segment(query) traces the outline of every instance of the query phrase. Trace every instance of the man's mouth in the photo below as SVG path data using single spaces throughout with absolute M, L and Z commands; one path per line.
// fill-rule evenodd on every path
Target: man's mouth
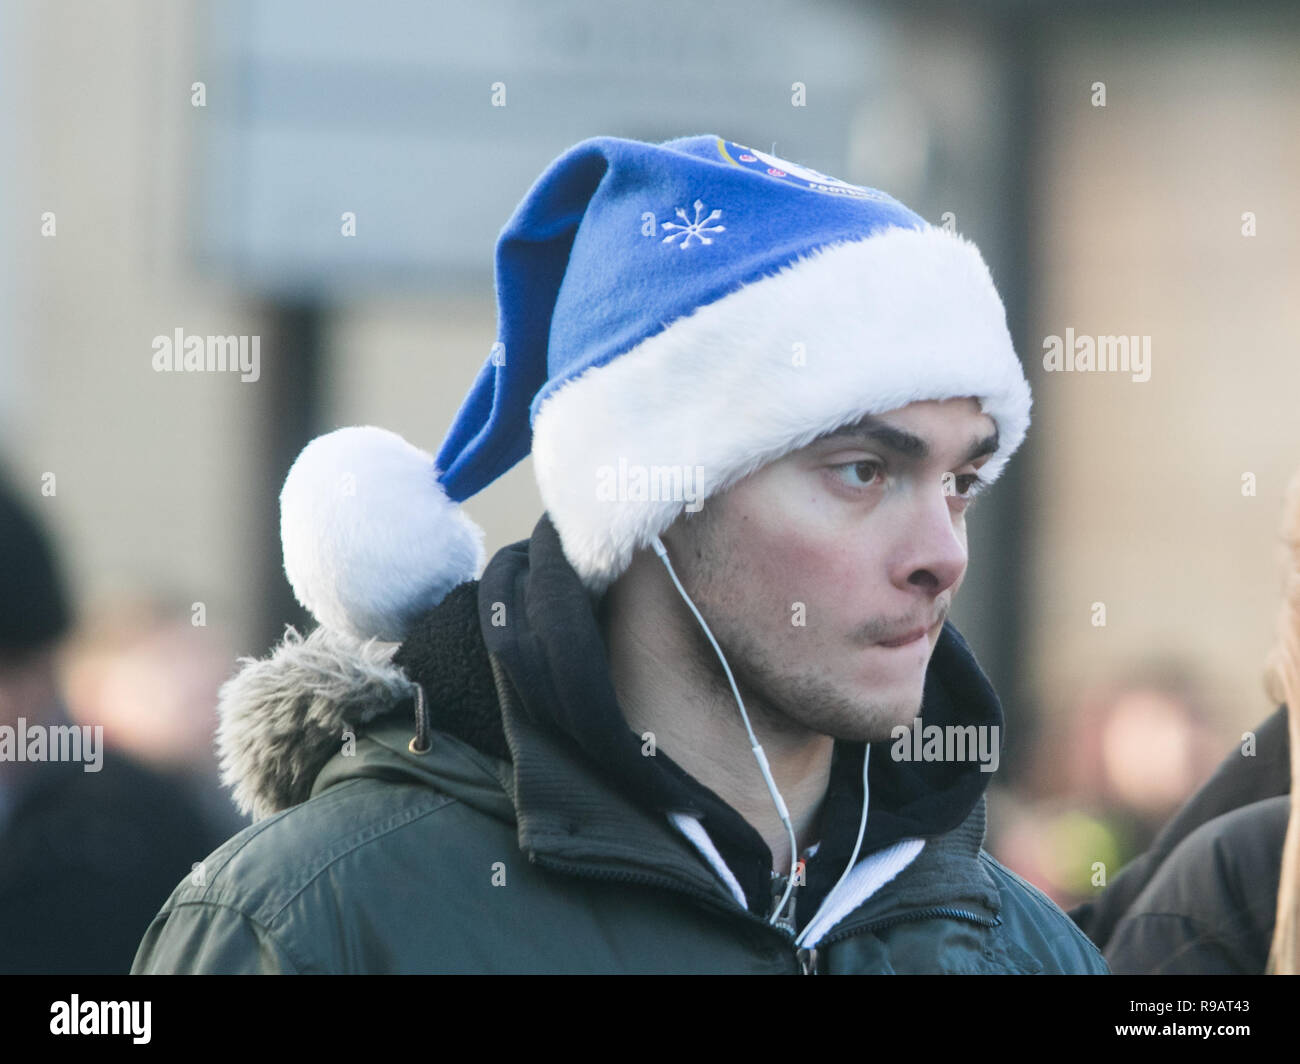
M 895 648 L 908 647 L 916 644 L 941 626 L 946 615 L 946 609 L 938 620 L 928 627 L 920 625 L 896 632 L 890 638 L 876 641 L 876 645 L 888 648 Z
M 893 639 L 879 641 L 877 645 L 892 648 L 898 648 L 911 645 L 926 637 L 930 629 L 922 627 L 911 630 Z

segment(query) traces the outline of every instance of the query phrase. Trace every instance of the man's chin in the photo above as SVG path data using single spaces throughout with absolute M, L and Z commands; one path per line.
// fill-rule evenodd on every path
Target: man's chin
M 921 698 L 919 693 L 914 697 L 904 696 L 895 701 L 875 701 L 861 704 L 850 718 L 839 721 L 833 731 L 827 732 L 834 738 L 848 741 L 873 743 L 891 741 L 897 727 L 910 728 L 921 708 Z
M 824 735 L 838 740 L 873 743 L 892 740 L 894 731 L 899 725 L 909 728 L 921 709 L 924 689 L 923 679 L 867 684 L 857 677 L 843 677 L 840 683 L 828 683 L 823 676 L 817 681 L 782 690 L 780 699 L 765 700 L 776 711 L 768 722 L 769 726 L 794 735 L 800 732 Z
M 914 689 L 909 685 L 901 685 L 905 689 L 878 693 L 868 702 L 870 712 L 865 715 L 859 741 L 882 742 L 891 740 L 897 727 L 910 728 L 922 707 L 923 685 L 919 685 Z

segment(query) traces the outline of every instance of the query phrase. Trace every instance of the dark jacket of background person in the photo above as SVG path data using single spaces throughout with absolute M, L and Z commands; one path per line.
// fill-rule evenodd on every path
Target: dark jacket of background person
M 1265 970 L 1274 929 L 1283 845 L 1291 806 L 1288 794 L 1244 806 L 1204 823 L 1178 844 L 1116 927 L 1104 951 L 1115 974 L 1261 974 Z
M 17 792 L 0 825 L 0 972 L 34 974 L 126 974 L 141 936 L 177 879 L 222 839 L 209 827 L 184 785 L 108 751 L 97 772 L 86 772 L 79 763 L 54 762 L 25 766 L 31 783 Z
M 0 763 L 0 972 L 34 974 L 121 974 L 128 971 L 140 935 L 175 881 L 224 836 L 203 818 L 184 783 L 150 771 L 103 748 L 98 771 L 86 771 L 86 761 L 17 761 Z M 18 720 L 44 728 L 70 725 L 56 689 L 52 652 L 71 626 L 71 613 L 56 558 L 43 530 L 15 493 L 0 482 L 0 724 L 17 729 Z
M 1106 955 L 1115 973 L 1263 973 L 1274 928 L 1278 883 L 1291 784 L 1287 708 L 1283 705 L 1256 729 L 1255 756 L 1244 756 L 1239 748 L 1227 756 L 1210 779 L 1185 804 L 1160 833 L 1149 850 L 1124 868 L 1097 898 L 1073 909 L 1070 914 Z
M 800 955 L 789 932 L 766 923 L 772 893 L 770 853 L 752 825 L 660 752 L 649 758 L 617 709 L 594 608 L 545 516 L 531 538 L 499 551 L 478 581 L 463 584 L 417 622 L 393 661 L 321 628 L 304 640 L 292 632 L 270 660 L 252 664 L 223 691 L 223 742 L 236 793 L 260 819 L 210 856 L 206 884 L 180 883 L 139 947 L 133 972 L 336 972 L 795 973 L 799 972 L 1106 973 L 1101 956 L 1058 907 L 983 851 L 987 781 L 977 762 L 899 763 L 880 742 L 871 751 L 871 806 L 863 855 L 910 836 L 928 839 L 917 859 L 833 927 L 814 957 Z M 807 920 L 850 858 L 860 816 L 862 744 L 838 744 L 823 813 L 822 840 L 796 904 L 796 921 Z M 1002 723 L 1001 705 L 963 640 L 949 624 L 937 645 L 925 686 L 924 721 Z M 696 811 L 749 899 L 744 908 L 664 814 L 670 808 Z M 421 684 L 433 713 L 430 750 L 413 753 L 411 680 Z M 509 625 L 493 626 L 496 604 L 503 604 Z

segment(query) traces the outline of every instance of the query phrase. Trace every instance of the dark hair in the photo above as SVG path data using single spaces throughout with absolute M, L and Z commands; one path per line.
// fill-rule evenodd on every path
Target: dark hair
M 31 510 L 25 506 L 7 478 L 0 476 L 0 654 L 7 656 L 24 653 L 52 642 L 63 636 L 71 625 L 71 616 L 64 583 L 51 540 Z

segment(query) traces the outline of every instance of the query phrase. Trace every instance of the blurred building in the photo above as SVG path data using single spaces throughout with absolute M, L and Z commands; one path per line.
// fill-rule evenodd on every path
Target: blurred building
M 0 151 L 21 163 L 0 176 L 0 441 L 67 550 L 76 583 L 91 603 L 141 591 L 204 607 L 240 653 L 263 653 L 285 622 L 302 622 L 279 568 L 276 494 L 289 463 L 309 436 L 348 423 L 380 423 L 433 452 L 494 341 L 493 238 L 533 178 L 564 147 L 596 133 L 655 139 L 711 131 L 895 194 L 936 224 L 948 221 L 980 245 L 1000 287 L 1035 396 L 1034 426 L 1011 471 L 971 515 L 971 570 L 954 615 L 1005 698 L 1011 728 L 1003 773 L 1026 784 L 1033 735 L 1080 710 L 1089 691 L 1154 659 L 1184 663 L 1200 679 L 1207 723 L 1226 743 L 1270 710 L 1260 682 L 1280 585 L 1275 535 L 1283 488 L 1300 455 L 1294 407 L 1300 376 L 1291 341 L 1300 323 L 1300 15 L 1287 4 L 939 3 L 559 3 L 125 2 L 108 6 L 53 0 L 0 8 Z M 154 340 L 184 334 L 260 337 L 259 375 L 156 372 Z M 494 549 L 528 535 L 541 509 L 528 460 L 466 505 Z M 1043 356 L 1066 337 L 1126 337 L 1151 357 L 1143 372 L 1047 371 Z

